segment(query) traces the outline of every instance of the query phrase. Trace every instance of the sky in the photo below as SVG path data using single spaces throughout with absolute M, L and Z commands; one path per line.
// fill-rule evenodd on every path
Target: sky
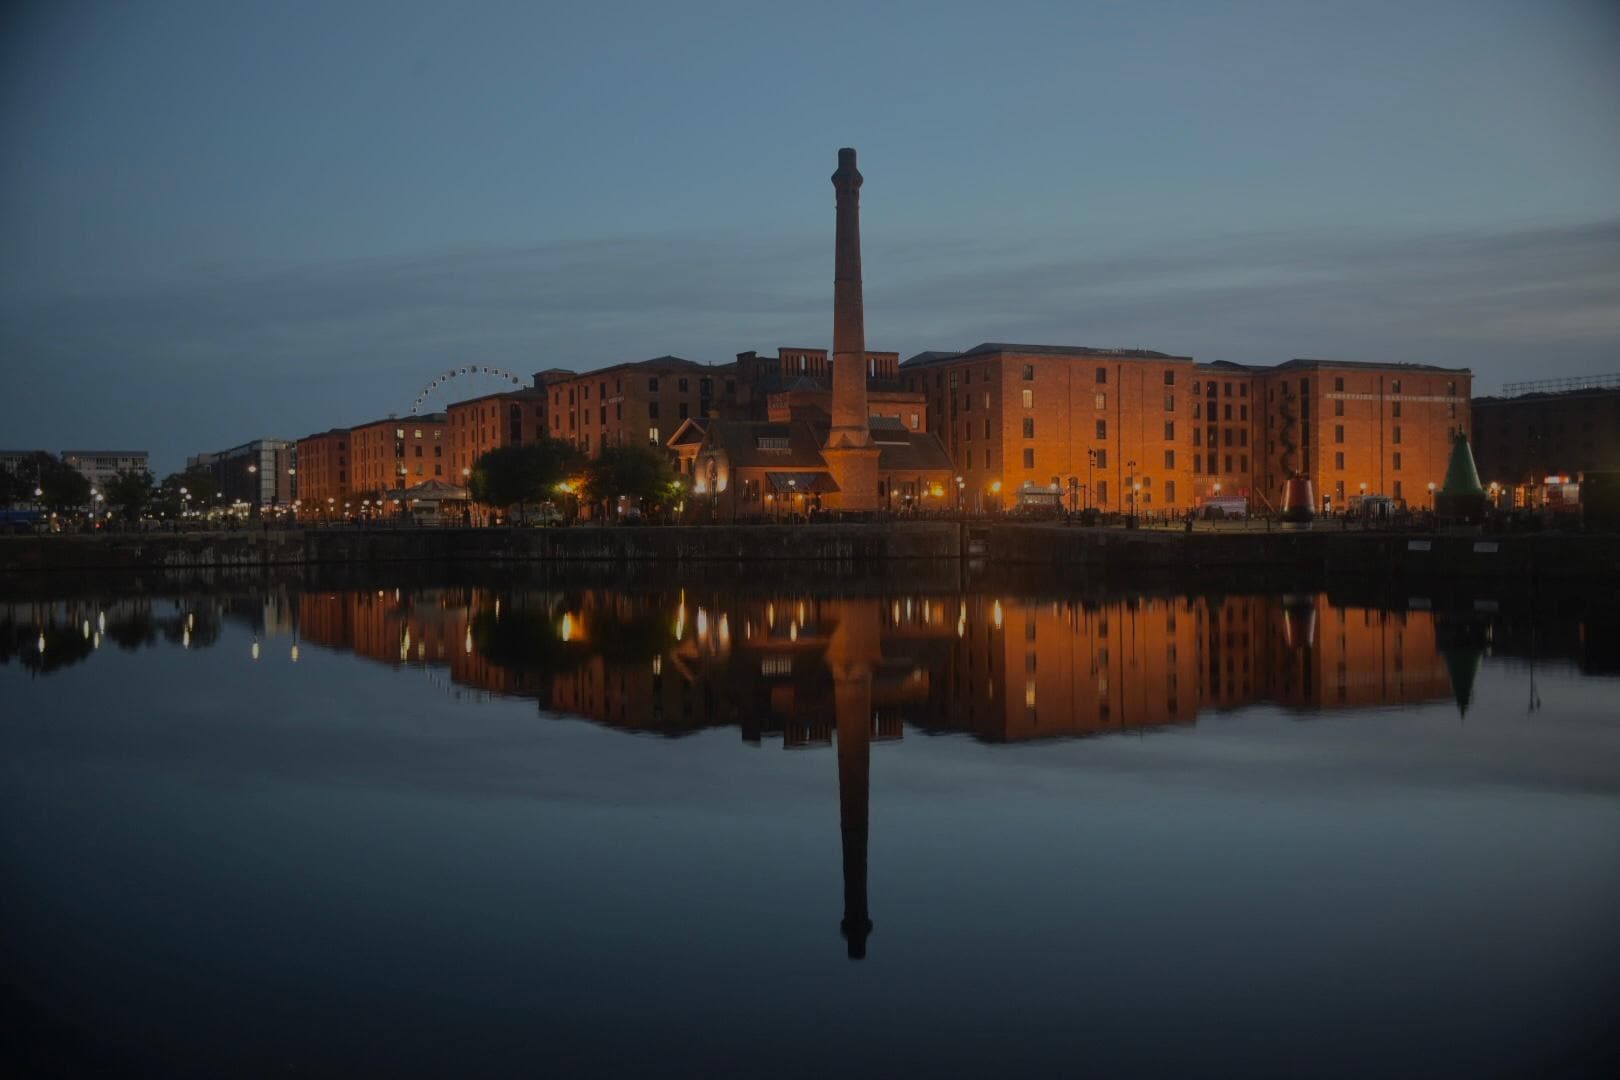
M 1209 3 L 649 3 L 189 2 L 59 2 L 5 4 L 0 30 L 0 448 L 149 448 L 160 474 L 197 452 L 401 414 L 440 371 L 471 363 L 528 374 L 671 355 L 720 364 L 742 350 L 830 344 L 835 151 L 860 150 L 868 345 L 903 354 L 996 341 L 1151 348 L 1206 359 L 1270 364 L 1297 357 L 1467 365 L 1481 393 L 1520 379 L 1620 372 L 1620 5 L 1604 0 Z

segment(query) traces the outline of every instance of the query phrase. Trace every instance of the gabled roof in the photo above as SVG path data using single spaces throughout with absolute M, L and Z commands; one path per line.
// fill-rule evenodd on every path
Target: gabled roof
M 811 424 L 800 420 L 784 422 L 723 420 L 712 423 L 705 440 L 706 444 L 724 453 L 732 467 L 767 467 L 788 470 L 825 470 L 826 466 L 820 450 L 822 441 Z M 787 440 L 787 449 L 764 449 L 759 446 L 760 438 Z
M 702 442 L 706 434 L 708 424 L 696 418 L 689 418 L 682 421 L 674 433 L 665 443 L 666 447 L 671 448 L 681 445 L 697 444 Z
M 949 455 L 936 435 L 932 433 L 907 432 L 905 442 L 890 442 L 887 435 L 876 444 L 880 447 L 879 469 L 887 471 L 941 471 L 949 473 L 953 467 Z

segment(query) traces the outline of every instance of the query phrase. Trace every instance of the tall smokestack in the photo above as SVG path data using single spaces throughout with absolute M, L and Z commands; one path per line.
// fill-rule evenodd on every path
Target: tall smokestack
M 827 443 L 829 447 L 866 447 L 870 441 L 866 386 L 866 356 L 859 213 L 859 193 L 863 179 L 856 166 L 856 150 L 844 147 L 838 151 L 839 166 L 832 178 L 836 193 L 835 276 L 834 302 L 832 424 Z
M 839 166 L 832 178 L 836 193 L 835 283 L 831 425 L 822 454 L 838 491 L 822 501 L 825 508 L 841 512 L 869 512 L 878 509 L 879 464 L 880 448 L 871 441 L 866 387 L 866 356 L 859 228 L 859 190 L 864 180 L 856 167 L 856 150 L 847 147 L 839 150 Z

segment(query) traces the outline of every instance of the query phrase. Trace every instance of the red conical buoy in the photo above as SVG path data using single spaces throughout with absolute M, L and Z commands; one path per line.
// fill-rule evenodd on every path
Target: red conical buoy
M 1283 490 L 1281 520 L 1290 523 L 1308 523 L 1314 519 L 1314 497 L 1310 481 L 1304 477 L 1295 475 L 1286 480 Z

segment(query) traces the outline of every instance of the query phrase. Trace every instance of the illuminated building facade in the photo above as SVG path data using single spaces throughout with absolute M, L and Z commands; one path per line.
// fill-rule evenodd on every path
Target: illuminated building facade
M 350 499 L 349 445 L 351 432 L 346 428 L 336 428 L 299 439 L 296 445 L 298 476 L 297 500 L 300 518 L 318 518 L 329 506 L 341 508 Z
M 476 461 L 482 454 L 501 447 L 531 445 L 548 435 L 548 395 L 545 389 L 536 387 L 527 389 L 487 395 L 449 404 L 446 411 L 446 430 L 449 449 L 448 468 L 444 477 L 455 484 L 465 484 Z
M 349 428 L 350 501 L 370 499 L 374 502 L 388 491 L 417 486 L 435 479 L 446 481 L 450 460 L 446 446 L 447 414 L 435 414 L 374 421 Z
M 1349 508 L 1362 496 L 1383 495 L 1417 509 L 1431 506 L 1430 485 L 1442 482 L 1453 432 L 1469 429 L 1470 372 L 1424 365 L 1293 360 L 1276 366 L 1207 363 L 1151 351 L 986 343 L 960 353 L 927 352 L 910 358 L 900 368 L 908 387 L 927 396 L 929 419 L 964 479 L 965 508 L 982 510 L 1040 503 L 1119 512 L 1183 512 L 1219 495 L 1247 496 L 1257 511 L 1272 507 L 1284 480 L 1295 474 L 1309 478 L 1321 504 L 1334 511 Z
M 545 373 L 551 437 L 572 443 L 591 458 L 599 454 L 604 446 L 663 446 L 684 420 L 710 418 L 722 402 L 737 391 L 734 365 L 708 366 L 670 355 L 643 361 L 612 366 L 581 374 Z

